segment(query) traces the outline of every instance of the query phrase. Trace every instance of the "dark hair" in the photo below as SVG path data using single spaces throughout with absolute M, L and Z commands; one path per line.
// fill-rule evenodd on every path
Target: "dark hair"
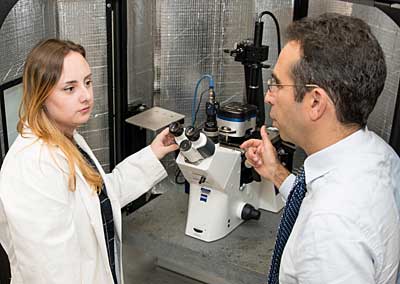
M 383 89 L 386 76 L 386 67 L 384 54 L 377 40 L 366 23 L 360 19 L 332 13 L 327 13 L 314 18 L 306 18 L 291 24 L 287 30 L 288 41 L 298 41 L 302 52 L 301 59 L 292 67 L 292 75 L 296 85 L 296 101 L 302 101 L 307 89 L 301 86 L 308 84 L 315 84 L 327 91 L 335 106 L 338 120 L 344 124 L 357 124 L 363 127 L 366 125 L 368 117 L 375 105 L 377 100 Z

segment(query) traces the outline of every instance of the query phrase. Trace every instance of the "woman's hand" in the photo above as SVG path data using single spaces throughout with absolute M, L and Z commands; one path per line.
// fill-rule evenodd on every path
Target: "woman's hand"
M 177 144 L 175 142 L 174 137 L 173 135 L 169 133 L 169 131 L 168 127 L 158 134 L 150 145 L 152 150 L 156 156 L 159 160 L 161 159 L 167 154 L 178 149 L 179 148 Z

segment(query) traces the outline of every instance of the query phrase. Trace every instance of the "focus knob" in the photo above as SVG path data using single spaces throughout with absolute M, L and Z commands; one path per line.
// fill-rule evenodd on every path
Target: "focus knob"
M 246 205 L 243 207 L 241 216 L 242 220 L 248 220 L 253 219 L 257 220 L 260 218 L 260 214 L 261 214 L 259 210 L 255 209 L 252 205 L 248 204 L 244 204 Z

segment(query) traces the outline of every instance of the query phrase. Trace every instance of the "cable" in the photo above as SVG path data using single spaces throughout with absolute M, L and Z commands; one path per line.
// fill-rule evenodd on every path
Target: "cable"
M 261 18 L 265 15 L 269 15 L 273 20 L 275 24 L 277 33 L 277 39 L 278 55 L 280 54 L 281 50 L 281 44 L 280 31 L 279 24 L 275 16 L 271 12 L 267 11 L 262 11 L 264 12 L 261 12 L 258 18 L 258 21 L 261 22 Z
M 203 79 L 208 78 L 209 80 L 209 88 L 214 88 L 214 81 L 211 75 L 207 74 L 205 74 L 198 80 L 195 88 L 193 100 L 192 107 L 192 126 L 194 126 L 195 113 L 196 101 L 197 94 L 198 88 L 200 84 Z
M 207 89 L 203 91 L 202 92 L 199 99 L 196 111 L 195 112 L 194 120 L 192 124 L 194 128 L 196 123 L 197 117 L 197 115 L 199 111 L 200 106 L 203 96 L 209 89 Z
M 186 180 L 183 175 L 179 167 L 178 167 L 175 173 L 175 183 L 178 184 L 184 184 Z

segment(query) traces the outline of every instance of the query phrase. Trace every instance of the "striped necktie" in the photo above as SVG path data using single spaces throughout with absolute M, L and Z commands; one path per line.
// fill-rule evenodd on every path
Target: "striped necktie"
M 300 209 L 301 204 L 305 196 L 307 190 L 306 189 L 304 167 L 299 174 L 298 174 L 294 183 L 293 188 L 289 195 L 279 227 L 276 241 L 271 263 L 268 279 L 268 284 L 279 284 L 279 272 L 282 254 L 288 239 L 290 235 L 294 225 Z
M 108 197 L 106 188 L 104 182 L 102 188 L 98 195 L 99 199 L 103 226 L 104 235 L 106 244 L 109 261 L 110 266 L 113 278 L 115 284 L 118 283 L 117 281 L 115 263 L 115 247 L 114 249 L 115 243 L 115 235 L 113 215 L 111 203 Z M 99 172 L 94 162 L 86 152 L 77 144 L 76 145 L 78 149 L 89 164 L 95 171 Z

